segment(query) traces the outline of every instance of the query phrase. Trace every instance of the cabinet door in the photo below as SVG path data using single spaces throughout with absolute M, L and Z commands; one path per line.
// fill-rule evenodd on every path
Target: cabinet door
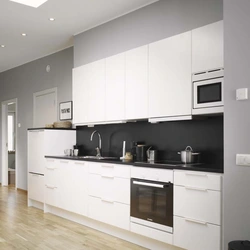
M 44 149 L 44 131 L 29 131 L 28 134 L 28 172 L 38 173 L 40 174 L 44 174 L 45 170 L 45 166 Z
M 44 176 L 35 174 L 30 174 L 29 172 L 28 177 L 28 198 L 34 200 L 38 201 L 43 203 L 44 201 Z
M 89 106 L 89 94 L 90 74 L 90 65 L 88 64 L 89 65 L 84 65 L 80 67 L 73 69 L 73 86 L 72 91 L 73 97 L 73 123 L 76 124 L 86 123 L 88 121 L 89 117 L 88 113 L 90 109 Z
M 148 118 L 148 46 L 143 46 L 126 52 L 126 119 L 137 119 Z
M 89 96 L 88 101 L 88 122 L 100 122 L 105 121 L 105 59 L 91 63 L 89 66 L 89 74 L 87 86 L 88 87 L 87 92 Z
M 156 42 L 149 45 L 149 116 L 152 117 L 176 116 L 191 115 L 191 96 L 192 92 L 191 77 L 191 32 L 187 32 L 179 35 Z
M 219 68 L 224 67 L 223 52 L 223 21 L 221 21 L 196 29 L 192 31 L 192 73 Z
M 107 58 L 106 61 L 106 99 L 105 97 L 106 103 L 106 121 L 111 121 L 124 120 L 125 118 L 125 53 L 123 53 Z

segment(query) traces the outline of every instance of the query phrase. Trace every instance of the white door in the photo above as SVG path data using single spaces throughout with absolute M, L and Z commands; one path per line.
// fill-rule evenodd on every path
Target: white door
M 106 106 L 106 121 L 116 121 L 125 119 L 125 53 L 123 53 L 110 57 L 106 59 L 106 96 L 105 100 Z
M 37 128 L 41 127 L 45 127 L 46 124 L 51 124 L 57 121 L 57 88 L 53 88 L 55 89 L 51 89 L 39 92 L 33 94 L 33 127 Z
M 179 35 L 175 36 L 153 43 L 149 45 L 149 117 L 162 117 L 191 115 L 192 105 L 192 96 L 191 73 L 191 32 L 187 32 Z
M 126 111 L 126 119 L 142 119 L 148 117 L 148 46 L 143 46 L 126 52 Z
M 207 70 L 210 70 L 223 67 L 224 66 L 223 51 L 223 21 L 220 21 L 194 30 L 192 30 L 192 72 L 194 73 Z

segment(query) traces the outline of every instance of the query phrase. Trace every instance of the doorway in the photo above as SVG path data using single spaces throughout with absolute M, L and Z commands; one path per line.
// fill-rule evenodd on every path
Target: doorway
M 3 186 L 12 186 L 17 187 L 17 146 L 16 148 L 17 142 L 17 99 L 13 99 L 3 102 L 2 103 L 2 170 L 1 172 L 2 178 L 1 182 Z

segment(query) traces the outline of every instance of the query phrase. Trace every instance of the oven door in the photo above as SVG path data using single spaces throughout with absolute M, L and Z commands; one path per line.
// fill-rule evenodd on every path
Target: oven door
M 144 180 L 132 178 L 131 181 L 131 221 L 138 223 L 140 220 L 145 221 L 144 225 L 153 227 L 157 228 L 157 225 L 160 225 L 166 226 L 172 229 L 173 227 L 173 183 L 166 183 L 151 181 Z M 163 229 L 161 226 L 158 229 Z
M 224 105 L 223 90 L 223 77 L 219 78 L 201 81 L 195 82 L 193 83 L 194 89 L 194 99 L 193 97 L 194 103 L 194 109 L 198 108 L 215 107 L 222 106 Z

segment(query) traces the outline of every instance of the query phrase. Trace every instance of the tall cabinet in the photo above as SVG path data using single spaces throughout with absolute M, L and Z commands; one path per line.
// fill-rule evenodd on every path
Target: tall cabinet
M 181 116 L 191 115 L 191 89 L 192 91 L 191 82 L 191 32 L 187 32 L 150 44 L 149 47 L 149 117 L 158 117 Z

